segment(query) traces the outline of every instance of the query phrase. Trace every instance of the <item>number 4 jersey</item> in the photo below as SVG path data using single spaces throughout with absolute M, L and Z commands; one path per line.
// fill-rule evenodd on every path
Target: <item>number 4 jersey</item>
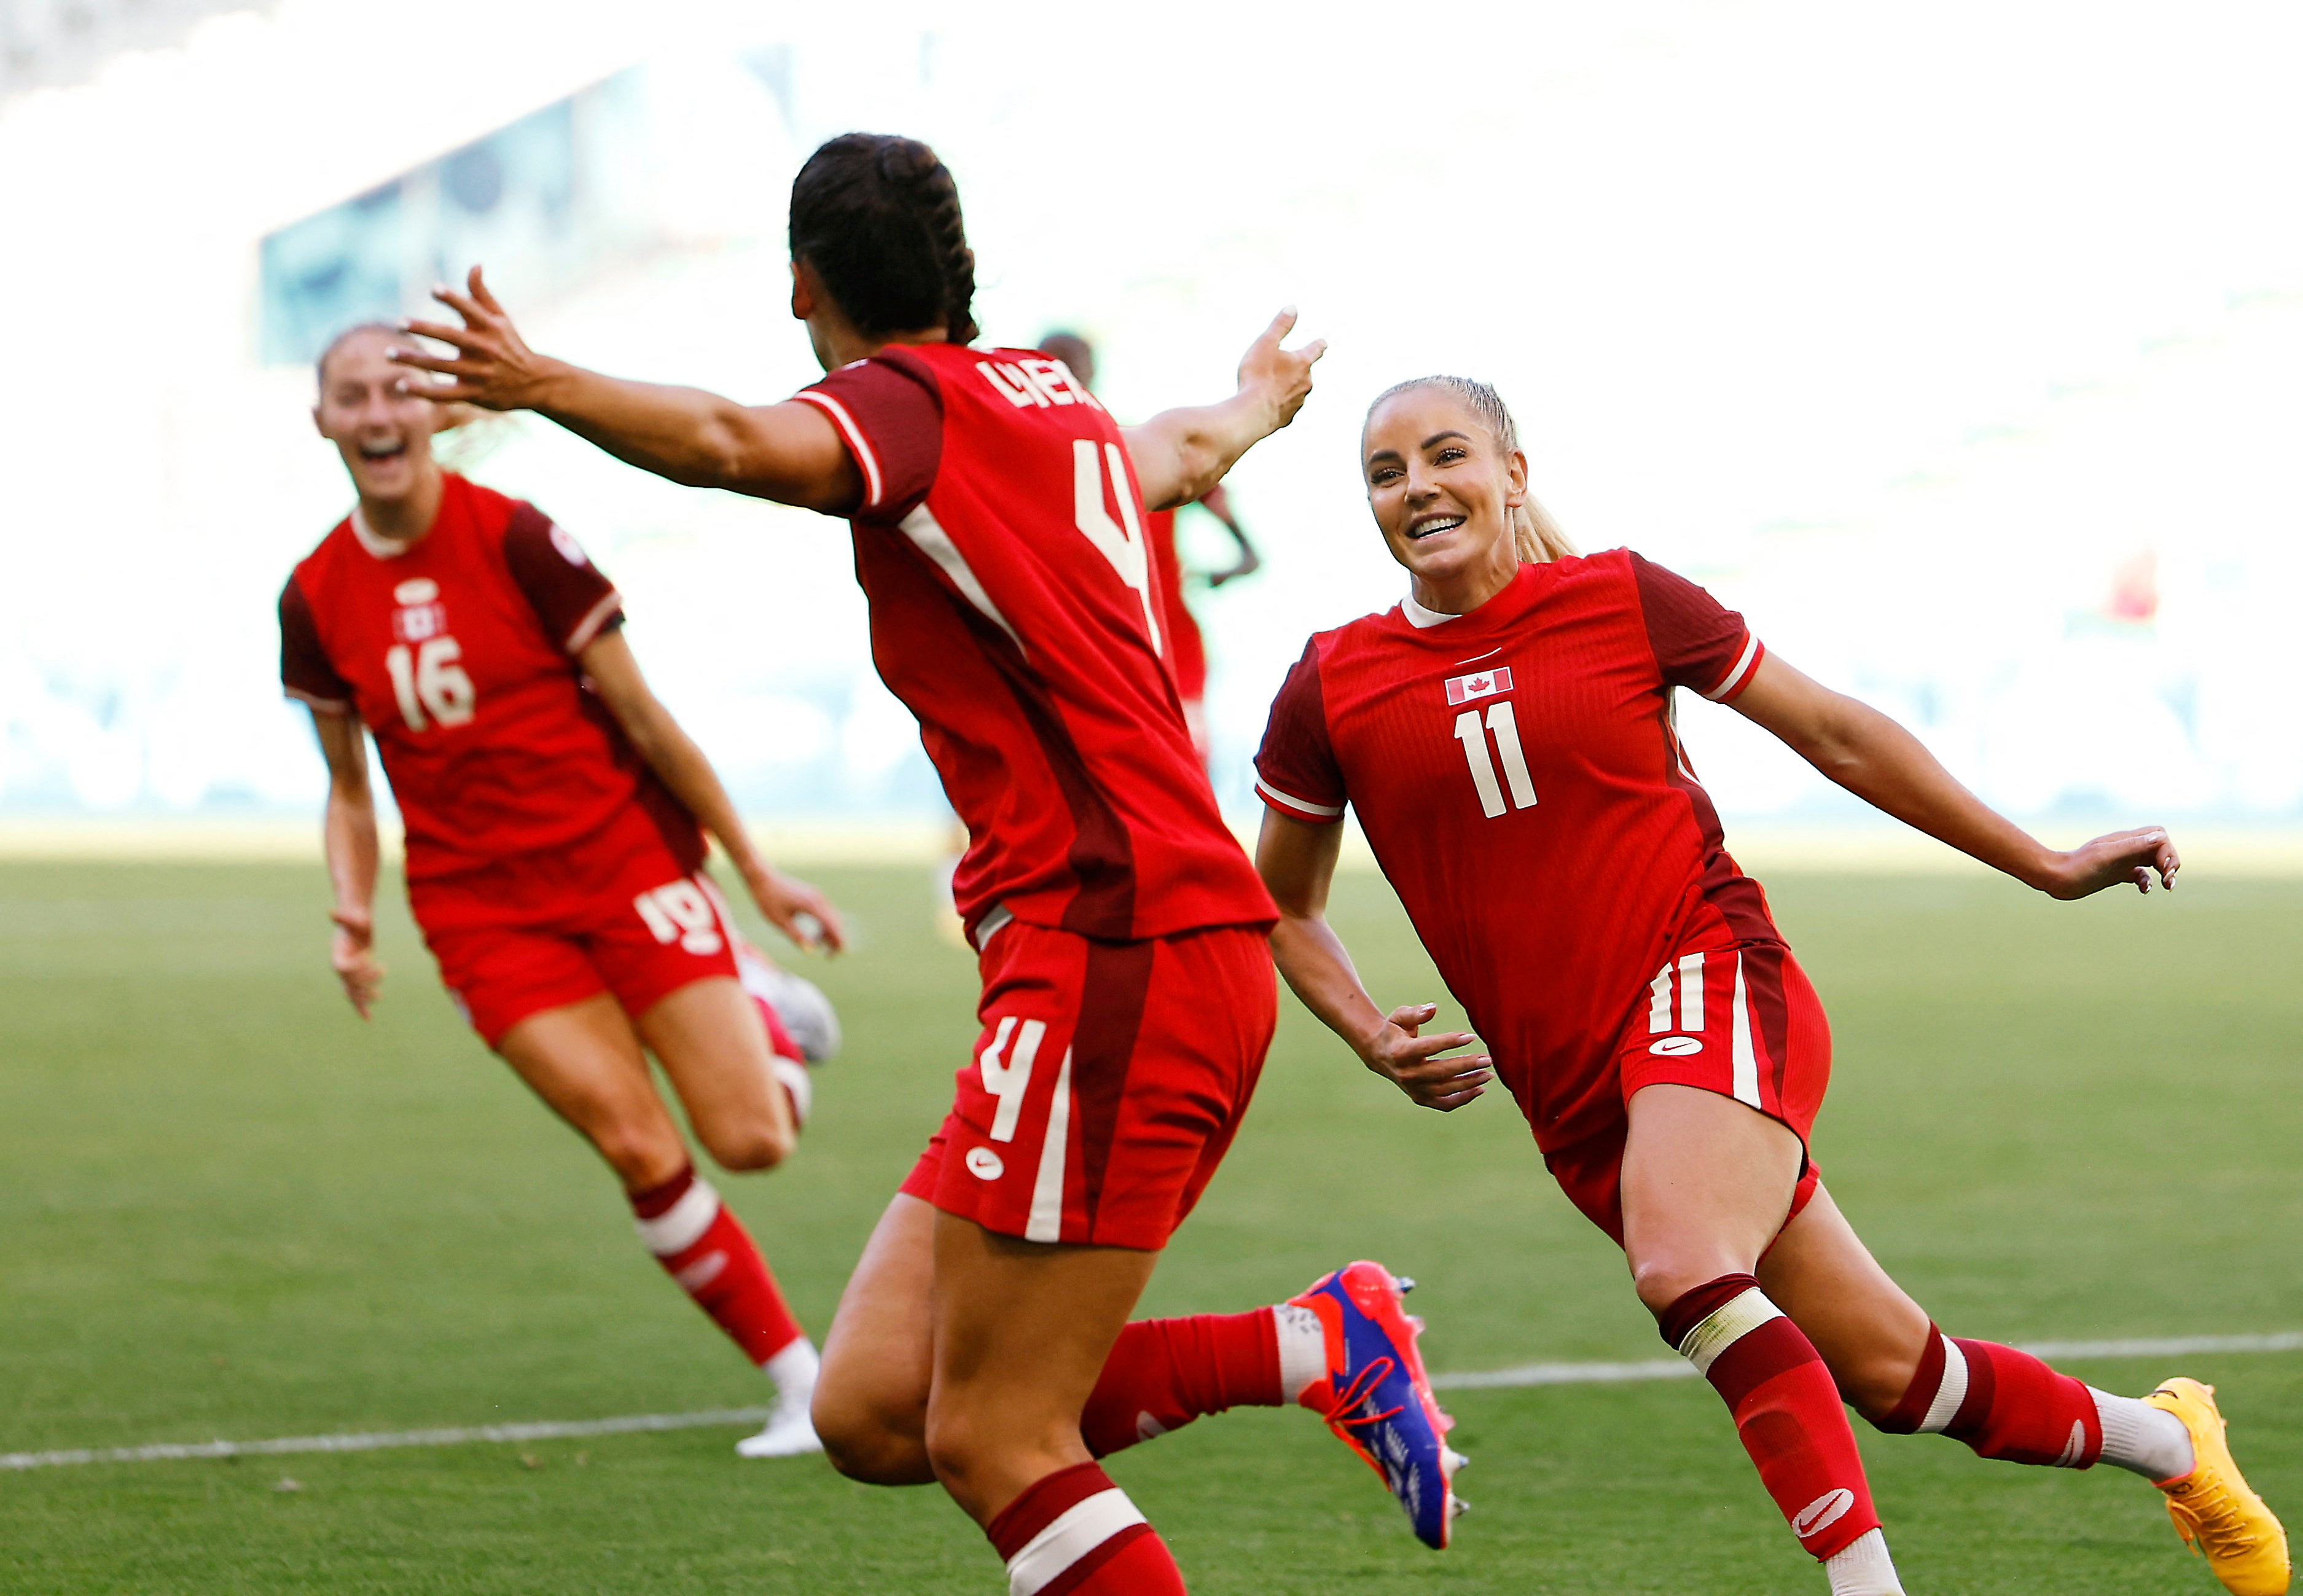
M 1675 735 L 1672 689 L 1683 686 L 1725 703 L 1747 687 L 1764 652 L 1741 620 L 1697 586 L 1625 550 L 1523 566 L 1505 591 L 1466 616 L 1436 613 L 1413 602 L 1313 637 L 1276 699 L 1258 761 L 1260 796 L 1277 813 L 1312 823 L 1338 822 L 1349 804 L 1435 963 L 1489 1049 L 1547 1153 L 1621 1118 L 1608 1069 L 1616 1040 L 1665 962 L 1690 950 L 1779 941 L 1760 891 L 1726 855 L 1718 819 Z
M 1144 539 L 1144 513 L 1125 443 L 1109 415 L 1059 363 L 1034 352 L 930 344 L 894 346 L 838 370 L 797 396 L 831 419 L 863 477 L 863 499 L 851 516 L 857 574 L 869 601 L 873 658 L 883 680 L 920 721 L 924 745 L 972 840 L 953 882 L 956 902 L 979 946 L 1008 918 L 1108 940 L 1145 940 L 1215 925 L 1271 924 L 1270 899 L 1219 815 L 1191 742 L 1165 657 L 1161 598 Z
M 574 656 L 622 618 L 620 596 L 570 536 L 536 508 L 449 474 L 433 527 L 412 543 L 378 538 L 349 516 L 296 568 L 279 600 L 285 690 L 321 713 L 356 714 L 373 733 L 406 827 L 409 880 L 436 878 L 569 846 L 599 832 L 637 801 L 652 816 L 683 873 L 698 867 L 704 853 L 696 823 L 642 764 L 603 705 L 585 685 Z

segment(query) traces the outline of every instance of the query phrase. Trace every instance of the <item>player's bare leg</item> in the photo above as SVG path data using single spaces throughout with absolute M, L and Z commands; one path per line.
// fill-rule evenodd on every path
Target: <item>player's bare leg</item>
M 814 1423 L 836 1469 L 851 1479 L 882 1485 L 931 1484 L 936 1478 L 924 1440 L 932 1366 L 931 1314 L 935 1210 L 922 1199 L 900 1193 L 893 1198 L 873 1231 L 841 1296 L 826 1339 L 814 1403 Z
M 2140 1400 L 2104 1392 L 2056 1372 L 2028 1353 L 1995 1344 L 1945 1337 L 1872 1257 L 1828 1194 L 1820 1189 L 1760 1263 L 1758 1274 L 1768 1294 L 1814 1342 L 1851 1405 L 1886 1433 L 1942 1432 L 1961 1440 L 1986 1457 L 2083 1469 L 2099 1459 L 2143 1476 L 2166 1490 L 2178 1529 L 2200 1544 L 2225 1587 L 2236 1592 L 2281 1592 L 2288 1581 L 2283 1531 L 2230 1463 L 2210 1391 L 2179 1380 Z
M 638 1031 L 612 998 L 604 993 L 526 1018 L 498 1040 L 498 1051 L 551 1108 L 588 1139 L 616 1172 L 631 1203 L 641 1237 L 661 1265 L 774 1383 L 779 1398 L 765 1430 L 743 1443 L 748 1456 L 780 1456 L 816 1449 L 807 1416 L 817 1355 L 789 1309 L 755 1243 L 709 1184 L 696 1174 L 684 1141 L 648 1070 Z M 696 987 L 721 987 L 737 995 L 740 1025 L 764 1060 L 760 1025 L 735 982 L 724 978 L 692 984 L 651 1008 L 641 1025 L 678 1051 L 691 1078 L 710 1083 L 738 1073 L 745 1052 L 741 1038 L 723 1038 L 718 1049 L 696 1045 L 698 1036 L 709 1038 L 716 1006 L 710 1000 L 681 1001 Z M 772 1083 L 763 1061 L 755 1078 Z M 789 1107 L 779 1102 L 784 1126 L 789 1127 Z
M 736 979 L 720 976 L 689 982 L 657 1001 L 637 1018 L 638 1037 L 661 1063 L 704 1147 L 724 1169 L 744 1170 L 771 1168 L 790 1153 L 797 1137 L 789 1099 L 775 1074 L 773 1057 L 751 1000 Z
M 1156 1596 L 1185 1588 L 1164 1544 L 1091 1457 L 1080 1432 L 1079 1417 L 1159 1254 L 1126 1248 L 1033 1243 L 997 1234 L 968 1220 L 941 1212 L 934 1215 L 933 1370 L 927 1412 L 927 1448 L 938 1478 L 957 1503 L 983 1526 L 1020 1590 L 1051 1584 L 1088 1596 Z
M 1801 1171 L 1802 1149 L 1794 1132 L 1733 1099 L 1690 1086 L 1656 1084 L 1632 1097 L 1621 1185 L 1626 1254 L 1641 1299 L 1656 1313 L 1665 1340 L 1693 1363 L 1720 1392 L 1767 1489 L 1803 1548 L 1825 1563 L 1835 1596 L 1901 1596 L 1853 1438 L 1831 1374 L 1808 1338 L 1764 1292 L 1753 1271 L 1785 1220 Z
M 616 1173 L 628 1195 L 651 1189 L 677 1176 L 690 1162 L 688 1148 L 671 1113 L 656 1091 L 637 1034 L 612 997 L 602 992 L 575 1003 L 541 1011 L 519 1021 L 497 1041 L 496 1050 L 545 1104 L 586 1138 Z

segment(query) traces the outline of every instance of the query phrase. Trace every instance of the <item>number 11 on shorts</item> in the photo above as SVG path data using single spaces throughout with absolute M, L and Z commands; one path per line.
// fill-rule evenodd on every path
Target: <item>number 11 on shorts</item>
M 1491 733 L 1510 788 L 1512 807 L 1523 810 L 1536 806 L 1538 801 L 1517 730 L 1513 702 L 1503 698 L 1487 710 L 1484 727 L 1480 712 L 1475 708 L 1464 710 L 1454 722 L 1454 736 L 1461 742 L 1484 814 L 1489 818 L 1499 817 L 1507 811 L 1488 744 Z

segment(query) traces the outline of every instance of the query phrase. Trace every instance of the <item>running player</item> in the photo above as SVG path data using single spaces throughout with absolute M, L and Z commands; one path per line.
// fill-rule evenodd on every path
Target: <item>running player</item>
M 1148 511 L 1144 523 L 1145 539 L 1155 565 L 1161 600 L 1160 620 L 1166 653 L 1195 749 L 1204 768 L 1210 753 L 1204 703 L 1208 661 L 1202 630 L 1184 595 L 1183 570 L 1176 542 L 1176 521 L 1182 507 Z M 1237 558 L 1230 566 L 1206 574 L 1211 588 L 1258 570 L 1261 559 L 1231 507 L 1226 489 L 1219 482 L 1194 502 L 1222 524 L 1237 546 Z M 1076 333 L 1055 330 L 1041 339 L 1043 352 L 1062 363 L 1084 386 L 1093 389 L 1096 365 L 1092 346 Z
M 738 1449 L 751 1457 L 816 1449 L 808 1412 L 818 1359 L 751 1237 L 693 1167 L 686 1143 L 649 1076 L 647 1052 L 660 1061 L 704 1146 L 729 1170 L 768 1169 L 790 1152 L 809 1091 L 801 1050 L 738 982 L 737 934 L 707 874 L 700 818 L 720 840 L 764 915 L 796 940 L 840 945 L 839 918 L 815 890 L 772 871 L 756 854 L 706 759 L 649 691 L 622 632 L 621 597 L 570 536 L 537 510 L 441 469 L 431 454 L 433 408 L 385 358 L 397 330 L 373 325 L 342 334 L 318 361 L 317 428 L 340 452 L 358 493 L 357 506 L 296 569 L 279 600 L 285 689 L 310 706 L 331 776 L 325 841 L 335 899 L 333 964 L 355 1008 L 367 1018 L 384 974 L 371 950 L 378 841 L 362 730 L 373 733 L 405 822 L 410 905 L 453 997 L 477 1031 L 552 1108 L 590 1141 L 624 1185 L 643 1240 L 662 1266 L 775 1384 L 772 1420 Z M 823 1031 L 799 991 L 762 967 L 755 981 L 792 1007 L 802 1030 Z
M 1820 1183 L 1807 1143 L 1829 1073 L 1829 1033 L 1821 1006 L 1773 923 L 1759 884 L 1739 873 L 1674 730 L 1674 687 L 1732 705 L 1868 802 L 2062 900 L 2124 883 L 2172 885 L 2180 861 L 2164 830 L 2138 829 L 2053 852 L 1985 806 L 1891 720 L 1799 674 L 1700 588 L 1624 549 L 1577 558 L 1531 499 L 1513 421 L 1492 388 L 1451 377 L 1396 386 L 1376 401 L 1363 426 L 1362 469 L 1377 526 L 1412 583 L 1401 605 L 1312 638 L 1277 698 L 1258 763 L 1265 814 L 1258 862 L 1283 916 L 1273 945 L 1290 985 L 1368 1064 L 1427 1107 L 1455 1109 L 1499 1076 L 1526 1114 L 1548 1167 L 1577 1207 L 1625 1249 L 1637 1291 L 1663 1333 L 1720 1390 L 1766 1486 L 1803 1547 L 1824 1561 L 1835 1596 L 1900 1592 L 1841 1398 L 1883 1431 L 1949 1433 L 1987 1457 L 2080 1469 L 2106 1460 L 2157 1482 L 2178 1529 L 2234 1593 L 2276 1596 L 2289 1583 L 2283 1532 L 2233 1466 L 2210 1389 L 2176 1378 L 2138 1401 L 2095 1390 L 2014 1348 L 1944 1336 L 1874 1262 Z M 1323 913 L 1347 804 L 1491 1058 L 1454 1053 L 1472 1034 L 1421 1034 L 1435 1007 L 1375 1008 Z
M 953 178 L 923 143 L 851 133 L 814 151 L 793 185 L 791 302 L 829 376 L 791 401 L 751 410 L 704 393 L 614 380 L 531 353 L 474 269 L 468 294 L 439 290 L 463 325 L 410 325 L 457 354 L 397 358 L 455 379 L 441 397 L 538 411 L 631 462 L 679 481 L 736 490 L 849 518 L 881 674 L 922 722 L 924 743 L 972 838 L 955 889 L 983 980 L 975 1055 L 958 1072 L 956 1106 L 879 1225 L 836 1315 L 815 1412 L 835 1464 L 888 1483 L 935 1478 L 986 1531 L 1018 1592 L 1160 1592 L 1184 1589 L 1168 1550 L 1092 1455 L 1230 1402 L 1310 1399 L 1381 1466 L 1436 1546 L 1449 1507 L 1438 1415 L 1388 1273 L 1354 1264 L 1277 1311 L 1122 1329 L 1161 1250 L 1210 1179 L 1247 1105 L 1275 1021 L 1269 899 L 1215 809 L 1161 661 L 1159 595 L 1142 536 L 1143 507 L 1196 498 L 1302 405 L 1320 346 L 1285 350 L 1286 313 L 1247 351 L 1235 397 L 1122 431 L 1059 364 L 1035 351 L 973 349 L 973 268 Z

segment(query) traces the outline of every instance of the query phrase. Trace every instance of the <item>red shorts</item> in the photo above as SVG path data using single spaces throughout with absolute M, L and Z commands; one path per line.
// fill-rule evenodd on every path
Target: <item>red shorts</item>
M 737 975 L 725 905 L 704 873 L 688 874 L 649 816 L 636 808 L 571 849 L 409 885 L 411 908 L 450 991 L 478 1034 L 494 1048 L 512 1026 L 531 1015 L 608 992 L 635 1018 L 676 990 L 701 978 Z
M 1735 1099 L 1790 1127 L 1805 1145 L 1829 1080 L 1831 1049 L 1828 1024 L 1819 999 L 1785 946 L 1776 942 L 1755 942 L 1691 952 L 1675 958 L 1658 974 L 1614 1051 L 1623 1103 L 1646 1086 L 1663 1083 L 1694 1086 Z M 1622 1246 L 1621 1164 L 1629 1121 L 1620 1116 L 1610 1127 L 1544 1154 L 1547 1166 L 1576 1208 Z M 1802 1210 L 1817 1188 L 1819 1174 L 1805 1153 L 1785 1222 Z
M 954 1107 L 901 1189 L 995 1232 L 1036 1241 L 1160 1249 L 1192 1209 L 1232 1141 L 1251 1097 L 1276 1026 L 1276 983 L 1266 936 L 1257 928 L 1219 927 L 1136 942 L 1109 942 L 1013 921 L 993 933 L 982 955 L 981 1031 L 972 1062 L 959 1070 Z

